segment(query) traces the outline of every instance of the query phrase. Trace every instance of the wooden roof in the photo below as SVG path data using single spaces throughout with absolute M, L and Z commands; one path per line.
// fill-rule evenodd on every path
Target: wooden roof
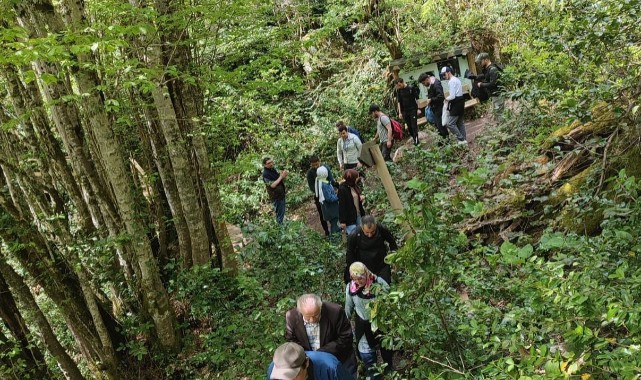
M 417 67 L 426 64 L 443 60 L 462 55 L 466 55 L 472 52 L 472 46 L 458 46 L 451 49 L 444 51 L 424 54 L 406 58 L 402 58 L 395 60 L 389 62 L 388 66 L 391 70 L 395 65 L 402 69 L 404 66 Z

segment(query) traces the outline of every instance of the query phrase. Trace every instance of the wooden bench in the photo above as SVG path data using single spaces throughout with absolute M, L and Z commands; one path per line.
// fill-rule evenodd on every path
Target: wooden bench
M 476 98 L 470 98 L 472 99 L 466 101 L 465 104 L 465 109 L 471 108 L 480 103 L 480 101 Z M 427 105 L 427 99 L 419 99 L 418 103 L 419 107 L 419 109 L 424 109 Z M 417 126 L 421 126 L 427 123 L 426 117 L 424 116 L 422 117 L 417 119 Z M 465 85 L 463 89 L 464 89 L 464 94 L 469 94 L 470 88 L 469 90 L 469 86 Z M 444 97 L 446 97 L 450 94 L 446 92 Z

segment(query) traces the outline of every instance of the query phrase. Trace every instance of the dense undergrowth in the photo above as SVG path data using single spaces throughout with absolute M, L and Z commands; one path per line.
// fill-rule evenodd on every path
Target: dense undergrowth
M 390 212 L 386 196 L 373 170 L 367 170 L 366 207 L 405 242 L 388 260 L 395 266 L 391 292 L 374 303 L 376 323 L 387 333 L 385 344 L 402 350 L 405 366 L 390 379 L 641 379 L 641 305 L 641 243 L 641 147 L 641 45 L 641 4 L 638 0 L 602 1 L 507 0 L 346 2 L 341 0 L 267 3 L 248 0 L 213 9 L 204 1 L 198 9 L 184 9 L 202 24 L 192 25 L 207 114 L 200 122 L 212 152 L 226 221 L 242 227 L 246 245 L 240 249 L 238 274 L 207 266 L 181 270 L 174 260 L 165 266 L 164 274 L 184 339 L 180 352 L 166 352 L 154 346 L 146 316 L 131 312 L 118 320 L 124 343 L 118 345 L 132 378 L 221 379 L 263 379 L 274 349 L 284 340 L 285 314 L 302 292 L 316 292 L 326 300 L 343 303 L 344 247 L 327 241 L 303 222 L 303 206 L 312 202 L 305 178 L 308 156 L 315 153 L 337 173 L 334 123 L 340 119 L 358 128 L 367 139 L 374 137 L 375 127 L 366 110 L 375 101 L 393 115 L 386 64 L 398 55 L 407 57 L 442 51 L 466 43 L 476 51 L 487 50 L 506 65 L 504 83 L 512 101 L 503 123 L 487 126 L 469 150 L 452 145 L 436 146 L 437 135 L 429 125 L 430 142 L 419 149 L 409 148 L 390 169 L 405 209 L 401 216 Z M 276 227 L 260 175 L 261 157 L 272 156 L 278 169 L 288 169 L 288 224 Z M 71 331 L 45 294 L 37 299 L 66 350 L 80 358 Z M 83 247 L 90 261 L 107 257 L 101 249 Z M 0 376 L 33 377 L 0 364 Z M 49 354 L 51 372 L 63 377 Z M 106 286 L 96 268 L 96 285 Z M 3 350 L 3 360 L 18 351 Z
M 586 379 L 639 378 L 641 371 L 638 297 L 641 275 L 639 239 L 641 207 L 637 197 L 641 187 L 637 148 L 639 140 L 638 67 L 639 57 L 638 26 L 633 26 L 639 4 L 635 2 L 489 2 L 483 11 L 487 18 L 462 10 L 455 21 L 467 29 L 479 45 L 502 37 L 502 53 L 508 62 L 504 79 L 514 102 L 502 124 L 487 127 L 475 143 L 476 158 L 454 146 L 408 149 L 401 161 L 390 167 L 406 211 L 399 217 L 389 212 L 384 193 L 371 174 L 366 191 L 369 209 L 393 228 L 398 237 L 403 236 L 402 223 L 409 225 L 413 234 L 390 259 L 395 269 L 393 290 L 375 305 L 376 323 L 387 332 L 386 344 L 403 350 L 408 365 L 393 378 L 426 379 L 474 378 L 507 379 L 576 378 Z M 342 303 L 340 275 L 344 249 L 326 244 L 312 231 L 294 222 L 280 231 L 271 225 L 271 219 L 261 219 L 245 231 L 252 243 L 244 254 L 245 269 L 239 280 L 257 302 L 225 317 L 238 330 L 261 331 L 241 341 L 250 345 L 215 372 L 257 378 L 269 360 L 269 351 L 283 339 L 284 313 L 302 291 L 317 291 L 329 300 Z M 258 176 L 260 154 L 273 154 L 283 167 L 294 169 L 301 177 L 306 169 L 305 156 L 314 151 L 333 167 L 334 120 L 346 119 L 371 137 L 374 129 L 364 112 L 369 101 L 387 103 L 378 49 L 363 48 L 366 59 L 349 54 L 329 63 L 336 51 L 328 50 L 327 62 L 310 52 L 306 57 L 322 68 L 310 74 L 319 80 L 302 102 L 312 108 L 310 124 L 281 134 L 266 148 L 235 162 L 241 170 L 238 180 L 227 184 L 225 195 L 236 208 L 229 213 L 238 221 L 258 214 L 256 207 L 264 198 Z M 303 182 L 292 178 L 291 206 L 310 201 Z M 444 42 L 439 35 L 416 43 L 434 48 Z M 250 192 L 250 204 L 240 201 L 231 189 Z M 600 129 L 590 127 L 604 114 L 612 115 Z M 575 155 L 582 156 L 563 172 L 555 171 Z M 420 22 L 435 20 L 427 4 Z M 489 28 L 477 36 L 471 28 L 477 22 Z M 603 36 L 619 33 L 620 39 L 604 45 Z M 416 42 L 418 36 L 406 31 L 409 39 Z M 495 31 L 493 23 L 505 26 Z M 318 42 L 313 35 L 307 44 Z

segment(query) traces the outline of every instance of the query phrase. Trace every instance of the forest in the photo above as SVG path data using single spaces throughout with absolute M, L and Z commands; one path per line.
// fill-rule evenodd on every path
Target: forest
M 425 137 L 419 147 L 402 146 L 403 155 L 388 166 L 404 208 L 394 213 L 374 169 L 366 169 L 366 209 L 392 230 L 401 247 L 387 257 L 395 276 L 390 292 L 377 298 L 371 309 L 374 321 L 386 333 L 382 344 L 399 351 L 398 368 L 385 379 L 641 379 L 641 23 L 641 0 L 233 0 L 1 0 L 0 11 L 0 379 L 264 379 L 275 348 L 284 342 L 285 313 L 302 293 L 316 293 L 329 302 L 344 303 L 345 246 L 327 239 L 312 226 L 314 200 L 305 180 L 309 154 L 316 154 L 337 173 L 335 124 L 339 119 L 359 129 L 367 141 L 377 132 L 367 107 L 373 102 L 396 118 L 390 61 L 407 60 L 406 71 L 434 62 L 434 55 L 464 46 L 472 54 L 486 52 L 504 67 L 502 81 L 508 103 L 503 120 L 485 125 L 468 147 L 436 144 L 439 137 L 431 124 L 420 127 Z M 263 157 L 272 157 L 278 170 L 288 169 L 286 223 L 277 226 L 260 174 Z M 467 114 L 468 121 L 488 120 L 491 104 L 482 102 Z

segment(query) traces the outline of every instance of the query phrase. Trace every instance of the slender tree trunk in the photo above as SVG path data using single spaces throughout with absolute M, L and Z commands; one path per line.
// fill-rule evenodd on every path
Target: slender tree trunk
M 21 349 L 21 353 L 18 357 L 24 359 L 26 367 L 25 371 L 39 378 L 45 378 L 50 376 L 43 356 L 37 346 L 30 343 L 29 338 L 31 334 L 16 304 L 12 293 L 9 289 L 1 272 L 0 273 L 0 294 L 3 294 L 0 298 L 0 319 L 4 321 L 5 325 L 15 338 Z
M 176 328 L 175 316 L 169 304 L 169 298 L 160 278 L 159 270 L 152 253 L 148 238 L 140 220 L 133 193 L 132 179 L 127 170 L 121 148 L 110 127 L 101 95 L 96 89 L 100 83 L 96 73 L 83 66 L 84 63 L 92 63 L 90 57 L 78 55 L 78 63 L 73 73 L 80 92 L 87 95 L 84 99 L 84 110 L 90 124 L 86 126 L 93 134 L 97 142 L 101 156 L 108 170 L 107 175 L 115 196 L 125 228 L 132 240 L 134 258 L 133 262 L 134 270 L 139 273 L 142 297 L 146 312 L 152 317 L 160 344 L 166 348 L 175 349 L 179 346 L 179 339 Z M 84 27 L 84 11 L 83 4 L 78 1 L 64 1 L 60 2 L 62 14 L 69 28 L 75 31 Z
M 7 88 L 17 116 L 23 119 L 25 126 L 25 130 L 29 131 L 30 143 L 33 151 L 38 151 L 41 146 L 51 159 L 57 174 L 71 198 L 78 212 L 80 223 L 84 231 L 90 232 L 94 229 L 88 207 L 83 198 L 80 188 L 74 179 L 70 168 L 59 145 L 53 136 L 44 110 L 43 104 L 36 99 L 29 97 L 27 93 L 33 93 L 33 89 L 28 92 L 21 82 L 14 67 L 8 64 L 3 72 L 7 83 Z M 36 141 L 36 133 L 38 133 L 41 141 Z M 36 87 L 33 83 L 29 86 Z M 28 108 L 29 113 L 25 112 Z
M 85 380 L 76 364 L 67 353 L 65 348 L 60 343 L 44 314 L 38 306 L 24 281 L 5 261 L 0 253 L 0 275 L 4 278 L 16 297 L 18 301 L 26 311 L 25 313 L 29 318 L 38 327 L 43 343 L 52 356 L 56 359 L 65 377 L 69 380 Z
M 202 117 L 202 91 L 197 85 L 188 83 L 179 78 L 167 76 L 167 85 L 179 123 L 183 132 L 191 135 L 191 142 L 195 157 L 195 164 L 198 170 L 198 182 L 204 194 L 202 201 L 205 214 L 211 227 L 217 255 L 220 265 L 225 260 L 233 271 L 236 266 L 233 248 L 224 220 L 216 176 L 209 159 L 205 141 L 201 133 L 195 125 Z M 158 26 L 161 32 L 162 59 L 163 65 L 177 65 L 183 72 L 195 75 L 197 73 L 191 73 L 192 57 L 191 51 L 189 46 L 181 42 L 188 38 L 188 30 L 162 24 Z M 161 16 L 169 16 L 175 13 L 176 5 L 167 0 L 155 0 L 155 6 Z
M 154 111 L 145 106 L 144 109 L 148 121 L 147 125 L 154 159 L 164 188 L 166 197 L 173 217 L 173 222 L 178 236 L 180 256 L 183 268 L 190 268 L 193 264 L 191 250 L 191 240 L 176 182 L 173 176 L 173 170 L 169 161 L 164 140 L 157 124 L 158 116 Z
M 189 155 L 186 142 L 182 136 L 171 101 L 166 87 L 158 84 L 151 90 L 155 105 L 158 112 L 159 122 L 165 138 L 177 187 L 191 239 L 192 253 L 192 260 L 194 265 L 208 264 L 210 257 L 210 245 L 203 217 L 203 209 L 196 191 L 197 182 L 195 181 L 193 167 L 189 161 Z

